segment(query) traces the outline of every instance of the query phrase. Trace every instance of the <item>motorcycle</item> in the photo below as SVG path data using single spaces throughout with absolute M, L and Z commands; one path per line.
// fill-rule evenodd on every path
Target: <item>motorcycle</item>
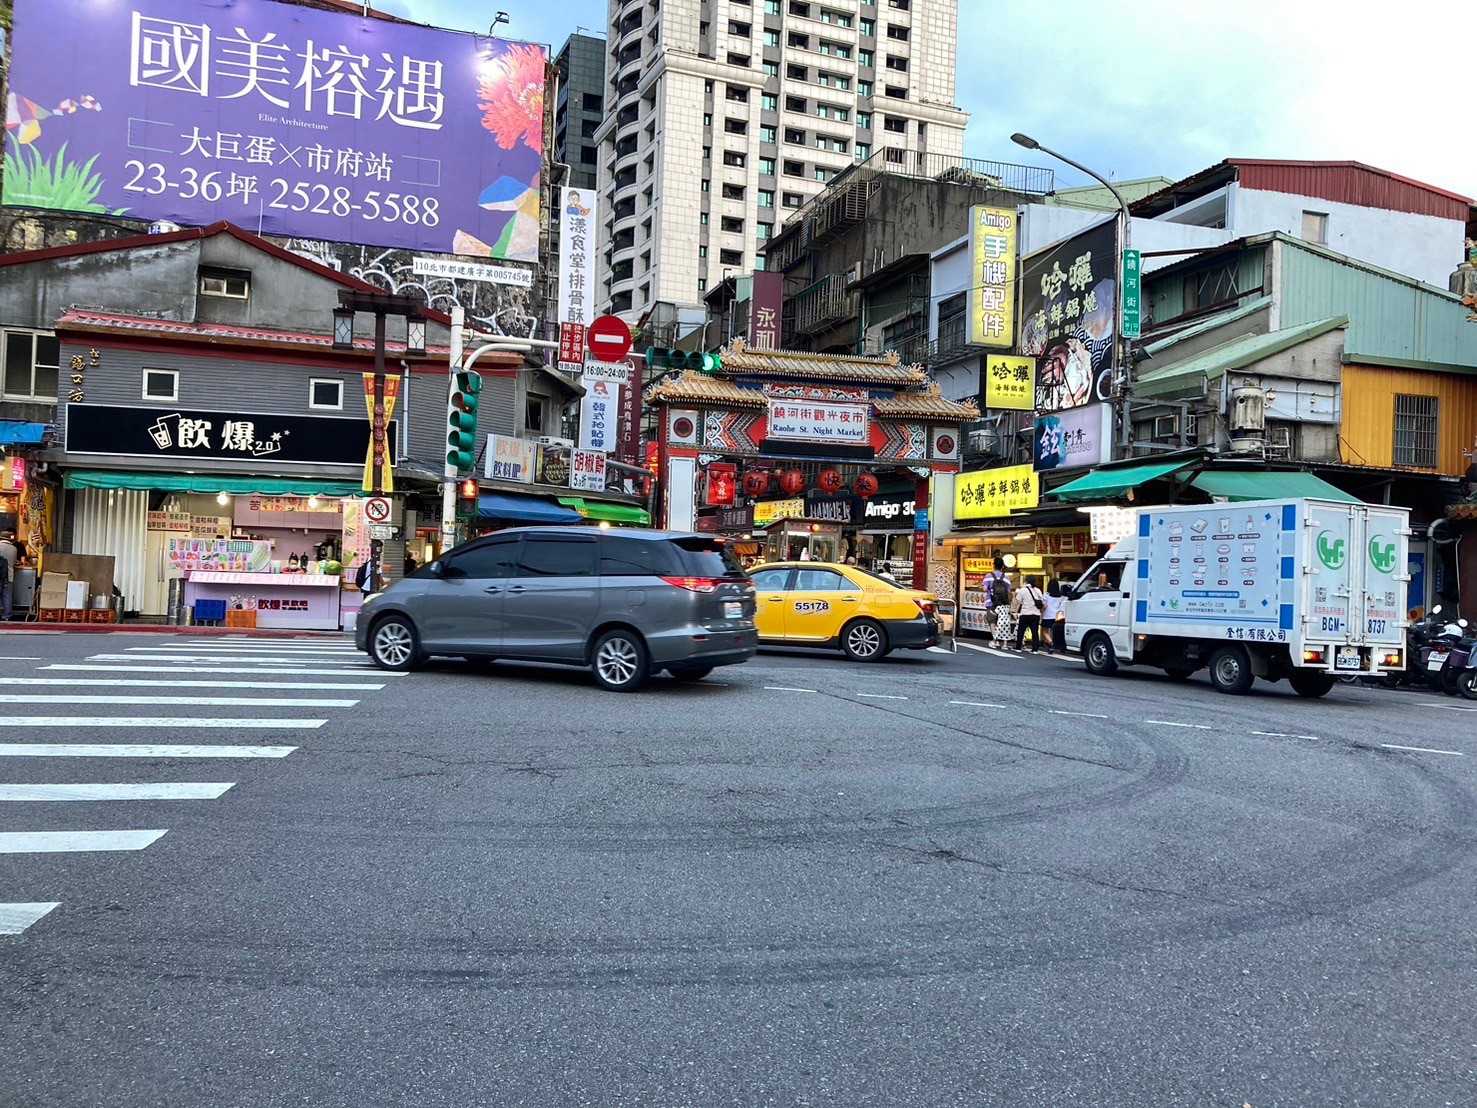
M 1454 682 L 1458 692 L 1467 699 L 1477 701 L 1477 642 L 1472 642 L 1464 665 L 1458 671 Z
M 1448 638 L 1453 645 L 1463 637 L 1466 620 L 1456 621 L 1449 618 L 1443 605 L 1436 604 L 1424 617 L 1409 624 L 1406 630 L 1406 667 L 1402 670 L 1383 674 L 1377 680 L 1386 688 L 1430 686 L 1432 671 L 1430 667 L 1432 649 L 1439 639 Z M 1437 669 L 1445 664 L 1445 656 L 1441 656 Z
M 1447 696 L 1457 696 L 1460 691 L 1460 684 L 1462 677 L 1467 671 L 1474 649 L 1477 649 L 1477 634 L 1467 628 L 1463 637 L 1452 647 L 1439 671 L 1433 675 L 1433 681 Z
M 1445 691 L 1444 671 L 1466 637 L 1468 622 L 1463 618 L 1437 625 L 1436 630 L 1426 640 L 1420 651 L 1418 672 L 1424 684 L 1434 689 Z

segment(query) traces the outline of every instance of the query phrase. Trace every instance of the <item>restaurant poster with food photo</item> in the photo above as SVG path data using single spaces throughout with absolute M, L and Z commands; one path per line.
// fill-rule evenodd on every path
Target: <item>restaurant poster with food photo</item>
M 1060 243 L 1023 259 L 1021 352 L 1036 359 L 1036 411 L 1055 412 L 1111 398 L 1116 344 L 1115 323 L 1117 220 L 1110 218 Z

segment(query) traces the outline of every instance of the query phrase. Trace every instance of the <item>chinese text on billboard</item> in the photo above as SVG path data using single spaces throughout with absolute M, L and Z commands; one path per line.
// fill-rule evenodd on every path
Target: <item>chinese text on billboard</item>
M 966 342 L 972 345 L 1009 349 L 1014 343 L 1016 297 L 1015 288 L 1018 217 L 1014 210 L 976 206 L 971 209 L 969 244 L 971 260 L 971 279 L 967 297 Z

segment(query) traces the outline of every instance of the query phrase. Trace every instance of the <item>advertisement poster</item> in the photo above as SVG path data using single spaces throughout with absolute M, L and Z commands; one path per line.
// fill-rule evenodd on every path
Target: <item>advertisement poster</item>
M 1036 364 L 1034 358 L 1013 356 L 993 355 L 985 359 L 985 408 L 992 410 L 1007 410 L 1030 411 L 1035 408 L 1035 390 Z
M 266 572 L 271 564 L 272 542 L 265 540 L 231 540 L 181 536 L 167 539 L 165 550 L 166 560 L 172 568 L 186 572 L 198 570 L 241 572 Z
M 582 449 L 600 451 L 606 453 L 615 452 L 620 424 L 620 404 L 621 386 L 604 380 L 586 382 L 586 394 L 581 398 L 579 444 Z
M 1020 349 L 1037 360 L 1035 408 L 1040 412 L 1053 412 L 1111 398 L 1115 343 L 1116 269 L 1116 222 L 1111 218 L 1059 244 L 1022 260 L 1022 329 Z
M 1035 420 L 1033 438 L 1034 468 L 1040 472 L 1097 465 L 1110 459 L 1113 420 L 1111 404 L 1099 403 L 1038 416 Z
M 1013 511 L 1035 507 L 1039 502 L 1039 483 L 1031 465 L 1015 465 L 957 475 L 955 482 L 955 520 L 1009 516 Z
M 959 604 L 961 629 L 982 632 L 989 630 L 985 614 L 988 609 L 988 592 L 985 586 L 985 576 L 993 571 L 993 559 L 986 557 L 963 557 L 961 561 L 961 583 Z
M 570 483 L 570 475 L 572 459 L 572 449 L 568 446 L 549 444 L 539 444 L 536 450 L 535 473 L 535 483 L 568 487 Z
M 131 0 L 16 0 L 4 175 L 4 205 L 206 225 L 225 219 L 265 234 L 533 262 L 538 259 L 546 57 L 540 46 L 261 0 Z
M 1015 342 L 1017 242 L 1019 218 L 1015 210 L 976 206 L 971 208 L 969 243 L 971 262 L 971 282 L 968 290 L 966 312 L 966 342 L 971 345 L 1009 349 Z

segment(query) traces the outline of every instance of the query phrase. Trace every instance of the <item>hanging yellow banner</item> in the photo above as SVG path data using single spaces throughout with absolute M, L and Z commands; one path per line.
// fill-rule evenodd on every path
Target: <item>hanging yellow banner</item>
M 371 429 L 361 490 L 366 493 L 394 493 L 393 459 L 394 445 L 389 439 L 389 430 L 402 379 L 399 375 L 384 377 L 384 398 L 382 411 L 376 412 L 375 387 L 375 373 L 362 373 L 366 404 L 371 425 Z
M 971 260 L 971 279 L 966 298 L 966 341 L 969 345 L 1005 349 L 1011 348 L 1015 341 L 1017 248 L 1018 217 L 1015 210 L 976 206 L 970 209 L 969 247 Z

